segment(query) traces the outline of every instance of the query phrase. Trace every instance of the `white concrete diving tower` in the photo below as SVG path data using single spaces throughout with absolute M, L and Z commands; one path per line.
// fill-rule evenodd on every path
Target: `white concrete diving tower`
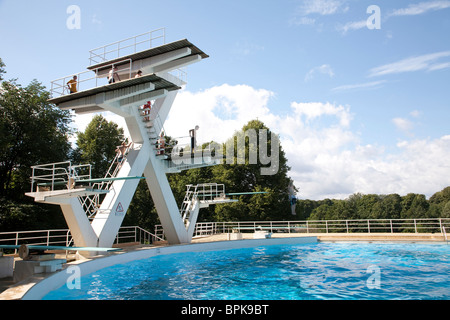
M 124 118 L 131 140 L 124 157 L 105 177 L 105 183 L 98 179 L 95 185 L 92 177 L 78 178 L 71 175 L 77 168 L 71 164 L 63 164 L 63 177 L 59 182 L 63 190 L 57 190 L 55 182 L 34 183 L 34 189 L 28 195 L 34 197 L 36 201 L 60 205 L 77 247 L 111 247 L 117 234 L 139 182 L 140 176 L 144 175 L 167 239 L 170 244 L 190 243 L 197 216 L 189 218 L 190 229 L 186 224 L 176 202 L 165 173 L 218 164 L 217 160 L 203 158 L 197 159 L 190 164 L 183 163 L 179 166 L 161 153 L 161 134 L 163 127 L 179 89 L 186 83 L 178 69 L 208 58 L 206 54 L 190 42 L 184 39 L 115 58 L 98 62 L 88 67 L 88 71 L 68 76 L 52 82 L 53 99 L 48 100 L 64 110 L 72 110 L 79 114 L 109 111 Z M 67 82 L 77 75 L 77 92 L 69 94 Z M 108 83 L 107 78 L 114 66 L 117 78 L 114 83 Z M 88 187 L 77 186 L 84 180 Z M 151 101 L 151 109 L 143 110 L 144 105 L 148 106 Z M 36 175 L 35 182 L 39 182 L 38 178 L 44 175 Z M 136 77 L 138 70 L 143 74 Z

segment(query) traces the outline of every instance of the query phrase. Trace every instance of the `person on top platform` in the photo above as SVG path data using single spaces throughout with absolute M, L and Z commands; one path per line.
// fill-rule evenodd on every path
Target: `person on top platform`
M 77 81 L 77 76 L 73 76 L 73 77 L 67 84 L 70 94 L 76 93 L 77 91 L 78 82 Z

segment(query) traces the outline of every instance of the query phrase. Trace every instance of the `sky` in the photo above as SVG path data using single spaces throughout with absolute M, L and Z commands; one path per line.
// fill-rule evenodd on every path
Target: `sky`
M 0 56 L 6 65 L 6 79 L 17 78 L 18 83 L 26 85 L 35 78 L 49 88 L 52 80 L 86 70 L 89 63 L 89 50 L 159 28 L 165 28 L 166 43 L 187 38 L 211 57 L 188 67 L 187 84 L 178 94 L 164 127 L 168 135 L 175 137 L 187 136 L 190 128 L 199 125 L 198 142 L 216 141 L 223 142 L 250 120 L 258 119 L 279 136 L 291 169 L 289 173 L 299 191 L 298 197 L 302 199 L 346 198 L 353 193 L 399 194 L 420 193 L 429 197 L 450 184 L 450 0 L 410 1 L 362 0 L 243 0 L 199 0 L 129 1 L 0 0 Z M 80 9 L 78 28 L 69 27 L 73 12 L 68 10 L 72 4 Z M 75 127 L 82 132 L 90 120 L 90 116 L 76 117 Z M 121 121 L 111 114 L 105 114 L 108 119 Z

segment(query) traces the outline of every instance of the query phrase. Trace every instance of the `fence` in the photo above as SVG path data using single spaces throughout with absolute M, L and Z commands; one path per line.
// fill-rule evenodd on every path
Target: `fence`
M 436 218 L 434 219 L 377 219 L 355 220 L 316 220 L 294 221 L 253 221 L 231 222 L 209 222 L 197 223 L 194 232 L 194 236 L 201 236 L 237 232 L 254 232 L 258 230 L 266 230 L 272 233 L 392 233 L 441 233 L 444 235 L 445 229 L 450 229 L 450 218 Z M 165 236 L 161 225 L 155 225 L 155 234 L 162 238 Z
M 450 230 L 450 218 L 437 218 L 433 219 L 386 219 L 352 220 L 317 220 L 295 221 L 252 221 L 230 222 L 205 222 L 197 223 L 194 232 L 194 237 L 236 232 L 254 232 L 258 230 L 266 230 L 272 233 L 391 233 L 440 233 L 447 239 L 446 230 Z M 0 232 L 0 245 L 19 245 L 24 244 L 70 246 L 73 242 L 69 229 L 54 229 L 52 230 L 20 231 L 16 232 Z M 125 226 L 120 228 L 115 240 L 115 244 L 134 242 L 146 244 L 164 240 L 164 231 L 161 225 L 156 225 L 154 234 L 137 226 Z
M 115 65 L 120 65 L 116 72 L 119 73 L 127 73 L 128 75 L 127 79 L 131 78 L 133 66 L 133 61 L 130 59 L 125 59 L 123 60 L 114 62 L 92 70 L 89 70 L 66 76 L 55 80 L 51 82 L 51 87 L 50 91 L 53 98 L 54 98 L 70 94 L 69 88 L 67 83 L 75 76 L 77 77 L 77 90 L 78 92 L 103 86 L 109 84 L 106 76 L 99 77 L 99 69 L 111 69 Z
M 96 64 L 126 55 L 134 53 L 161 45 L 165 44 L 165 28 L 161 28 L 155 30 L 132 37 L 106 45 L 89 51 L 90 55 L 90 65 Z
M 55 229 L 51 230 L 20 231 L 14 232 L 0 232 L 0 245 L 17 245 L 28 244 L 50 246 L 48 245 L 59 246 L 71 246 L 73 243 L 72 236 L 69 229 Z M 157 236 L 137 226 L 126 226 L 120 228 L 115 240 L 115 244 L 135 242 L 143 244 L 150 244 L 156 240 L 164 240 Z M 16 249 L 14 253 L 18 253 Z

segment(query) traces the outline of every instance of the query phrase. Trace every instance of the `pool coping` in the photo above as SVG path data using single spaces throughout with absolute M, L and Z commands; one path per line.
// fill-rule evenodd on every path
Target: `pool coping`
M 45 276 L 33 276 L 17 284 L 4 292 L 0 296 L 0 300 L 40 300 L 50 292 L 59 288 L 75 277 L 70 267 L 78 266 L 77 272 L 79 276 L 84 276 L 102 269 L 115 265 L 148 258 L 155 256 L 187 252 L 199 252 L 223 250 L 273 245 L 318 243 L 317 237 L 311 236 L 306 237 L 289 237 L 265 239 L 251 239 L 226 241 L 201 242 L 186 244 L 151 247 L 139 249 L 121 253 L 115 253 L 107 256 L 84 260 L 79 260 L 67 263 L 64 269 L 58 272 Z

